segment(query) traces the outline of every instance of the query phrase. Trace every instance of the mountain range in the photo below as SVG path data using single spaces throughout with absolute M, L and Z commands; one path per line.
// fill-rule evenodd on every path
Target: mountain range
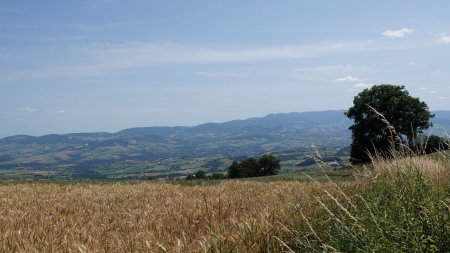
M 142 166 L 150 164 L 162 164 L 172 159 L 198 159 L 206 157 L 227 158 L 251 156 L 266 152 L 273 152 L 308 149 L 313 145 L 318 148 L 340 148 L 347 147 L 351 141 L 351 134 L 348 128 L 352 123 L 344 114 L 343 110 L 330 111 L 270 114 L 264 117 L 258 117 L 221 123 L 208 123 L 192 127 L 145 127 L 125 129 L 116 133 L 74 133 L 62 135 L 52 134 L 38 137 L 23 135 L 12 136 L 0 139 L 0 179 L 2 173 L 10 173 L 14 171 L 39 171 L 52 174 L 57 172 L 62 175 L 67 173 L 81 177 L 100 177 L 102 168 L 114 167 L 123 169 Z M 430 131 L 434 134 L 443 135 L 450 132 L 450 111 L 435 111 L 433 120 L 434 128 Z

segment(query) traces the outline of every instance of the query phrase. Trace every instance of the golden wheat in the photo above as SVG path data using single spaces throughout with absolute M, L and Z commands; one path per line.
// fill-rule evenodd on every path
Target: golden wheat
M 226 181 L 212 186 L 185 186 L 158 182 L 93 184 L 87 183 L 58 184 L 54 183 L 20 183 L 0 185 L 0 252 L 206 252 L 253 252 L 270 251 L 275 252 L 287 250 L 280 238 L 292 231 L 283 224 L 290 220 L 292 225 L 301 220 L 300 213 L 308 215 L 318 203 L 312 198 L 328 186 L 331 192 L 335 188 L 332 184 L 291 182 L 264 182 Z

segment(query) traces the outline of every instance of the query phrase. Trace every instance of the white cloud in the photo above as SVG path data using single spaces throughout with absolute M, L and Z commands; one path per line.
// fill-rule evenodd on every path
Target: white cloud
M 439 92 L 435 90 L 431 90 L 430 93 L 433 94 L 438 94 Z
M 340 78 L 335 79 L 336 82 L 361 82 L 362 80 L 362 79 L 348 75 L 349 76 L 345 76 Z
M 33 112 L 37 112 L 38 110 L 37 109 L 26 106 L 27 107 L 19 108 L 20 111 Z
M 429 88 L 425 86 L 421 86 L 423 87 L 419 87 L 418 90 L 425 91 L 423 90 L 428 90 Z
M 66 112 L 63 110 L 57 110 L 56 113 L 60 114 L 64 114 Z
M 438 43 L 445 44 L 450 44 L 450 35 L 446 33 L 442 33 L 440 35 L 439 34 Z
M 383 36 L 390 38 L 401 38 L 405 37 L 414 32 L 414 30 L 413 29 L 405 28 L 400 28 L 402 29 L 394 30 L 387 30 L 382 33 Z

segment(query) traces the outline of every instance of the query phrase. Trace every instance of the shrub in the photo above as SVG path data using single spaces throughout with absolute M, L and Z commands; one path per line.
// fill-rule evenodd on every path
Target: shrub
M 446 139 L 435 135 L 432 135 L 428 136 L 420 136 L 413 141 L 409 143 L 409 147 L 414 153 L 419 154 L 428 154 L 449 149 L 449 141 Z
M 225 179 L 226 177 L 225 175 L 221 173 L 215 172 L 216 173 L 212 173 L 209 177 L 211 179 L 216 180 Z
M 196 179 L 202 179 L 206 178 L 206 173 L 202 170 L 198 170 L 200 171 L 197 171 L 194 175 Z

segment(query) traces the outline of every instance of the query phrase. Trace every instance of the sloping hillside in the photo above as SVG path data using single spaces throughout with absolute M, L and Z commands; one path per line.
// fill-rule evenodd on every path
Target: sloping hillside
M 98 171 L 116 166 L 123 168 L 136 168 L 148 166 L 148 162 L 156 163 L 166 161 L 170 159 L 200 159 L 205 157 L 224 158 L 255 155 L 265 152 L 271 152 L 308 149 L 313 145 L 319 148 L 347 147 L 352 139 L 348 128 L 351 123 L 345 116 L 343 111 L 323 111 L 321 112 L 286 113 L 275 114 L 243 120 L 236 120 L 223 123 L 209 123 L 191 127 L 147 127 L 126 129 L 116 133 L 77 133 L 62 135 L 49 135 L 37 137 L 23 135 L 8 137 L 0 140 L 0 170 L 10 170 L 25 169 L 38 171 L 43 170 L 56 170 L 81 177 L 100 177 Z M 435 126 L 435 133 L 444 133 L 450 129 L 450 111 L 438 111 L 434 120 Z M 174 174 L 182 172 L 183 166 L 171 165 Z

